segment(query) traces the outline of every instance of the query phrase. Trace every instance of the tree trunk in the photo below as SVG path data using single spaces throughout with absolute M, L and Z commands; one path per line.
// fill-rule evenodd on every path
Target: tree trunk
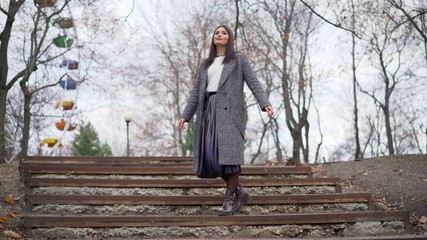
M 305 127 L 304 125 L 305 133 L 304 135 L 306 144 L 305 148 L 303 145 L 303 153 L 304 161 L 305 163 L 309 163 L 309 150 L 310 146 L 309 141 L 309 135 L 310 125 L 308 121 L 305 121 Z
M 27 156 L 28 152 L 29 140 L 30 131 L 31 115 L 31 98 L 32 96 L 25 84 L 21 84 L 21 88 L 24 95 L 24 114 L 23 129 L 22 131 L 23 135 L 21 141 L 21 146 L 20 157 Z
M 354 127 L 355 153 L 354 158 L 355 160 L 359 160 L 363 158 L 363 155 L 361 151 L 360 142 L 359 132 L 358 119 L 358 109 L 357 88 L 356 68 L 355 63 L 355 53 L 354 44 L 355 46 L 354 39 L 354 34 L 353 36 L 353 48 L 352 52 L 353 58 L 353 97 L 353 103 Z
M 296 128 L 293 128 L 291 133 L 293 141 L 292 155 L 292 159 L 296 162 L 300 163 L 300 151 L 302 143 L 302 139 L 300 129 L 295 127 Z
M 6 124 L 6 106 L 7 94 L 7 90 L 2 87 L 0 91 L 0 102 L 1 100 L 0 109 L 0 163 L 5 163 L 6 161 L 6 146 L 5 148 L 6 142 L 5 126 Z
M 389 155 L 393 155 L 395 154 L 394 149 L 393 138 L 391 125 L 389 108 L 388 104 L 385 104 L 382 108 L 384 114 L 386 131 L 387 141 L 388 148 L 389 152 Z
M 292 136 L 293 141 L 292 154 L 293 161 L 300 162 L 300 150 L 302 141 L 300 129 L 296 126 L 298 125 L 293 115 L 291 100 L 291 90 L 289 84 L 291 80 L 290 79 L 288 64 L 287 57 L 288 59 L 288 53 L 289 41 L 293 16 L 295 1 L 291 3 L 290 9 L 287 20 L 285 22 L 284 34 L 282 40 L 282 44 L 283 48 L 282 55 L 283 64 L 282 71 L 282 84 L 283 103 L 285 108 L 286 122 L 288 128 Z
M 274 127 L 273 135 L 274 137 L 274 141 L 276 149 L 276 159 L 278 163 L 282 163 L 284 162 L 282 150 L 280 145 L 279 132 L 279 127 L 276 119 L 273 119 Z
M 7 17 L 5 25 L 0 35 L 0 98 L 0 163 L 6 162 L 6 139 L 5 135 L 6 113 L 7 95 L 10 87 L 7 85 L 8 71 L 8 47 L 12 30 L 13 23 L 15 19 L 16 14 L 22 5 L 26 0 L 21 0 L 17 1 L 13 0 L 9 0 L 9 8 L 7 13 Z
M 353 84 L 353 103 L 354 127 L 355 153 L 354 158 L 355 160 L 359 160 L 363 158 L 360 145 L 359 129 L 358 122 L 358 109 L 357 88 L 356 66 L 356 64 L 355 53 L 356 55 L 356 49 L 355 51 L 356 43 L 356 38 L 354 34 L 352 34 L 352 62 Z M 355 29 L 355 8 L 353 0 L 352 2 L 352 22 L 353 32 Z
M 380 56 L 379 54 L 380 59 L 380 63 L 384 80 L 385 85 L 384 94 L 384 104 L 382 104 L 381 108 L 383 111 L 384 116 L 387 140 L 387 146 L 389 151 L 389 155 L 393 155 L 395 154 L 394 149 L 394 144 L 391 124 L 390 117 L 391 119 L 390 112 L 390 101 L 391 97 L 395 84 L 391 82 L 391 78 L 388 76 L 386 66 L 384 62 L 383 52 L 381 52 Z

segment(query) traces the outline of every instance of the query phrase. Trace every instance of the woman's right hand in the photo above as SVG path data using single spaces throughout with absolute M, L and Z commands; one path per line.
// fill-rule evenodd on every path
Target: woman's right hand
M 181 129 L 185 129 L 185 128 L 184 124 L 188 121 L 186 119 L 181 117 L 178 122 L 178 128 Z

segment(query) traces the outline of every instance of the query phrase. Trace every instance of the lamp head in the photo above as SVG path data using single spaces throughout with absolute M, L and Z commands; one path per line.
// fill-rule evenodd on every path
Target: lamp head
M 133 116 L 132 112 L 128 112 L 130 111 L 124 113 L 124 118 L 127 123 L 131 122 L 133 117 Z

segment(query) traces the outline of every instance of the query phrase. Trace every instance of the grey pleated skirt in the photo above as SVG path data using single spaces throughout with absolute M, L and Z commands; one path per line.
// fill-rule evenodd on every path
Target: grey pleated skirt
M 220 165 L 218 158 L 218 143 L 216 121 L 216 92 L 212 92 L 206 94 L 204 114 L 201 123 L 202 123 L 199 140 L 200 139 L 199 159 L 197 171 L 197 176 L 200 178 L 216 178 L 218 177 L 225 178 L 231 174 L 240 173 L 241 169 L 240 165 Z

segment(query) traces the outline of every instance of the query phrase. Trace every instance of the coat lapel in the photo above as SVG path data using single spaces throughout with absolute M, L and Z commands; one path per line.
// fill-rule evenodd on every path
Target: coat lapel
M 234 59 L 233 61 L 229 61 L 229 62 L 224 64 L 223 69 L 218 86 L 218 89 L 222 86 L 228 77 L 235 67 L 236 66 L 236 62 Z

